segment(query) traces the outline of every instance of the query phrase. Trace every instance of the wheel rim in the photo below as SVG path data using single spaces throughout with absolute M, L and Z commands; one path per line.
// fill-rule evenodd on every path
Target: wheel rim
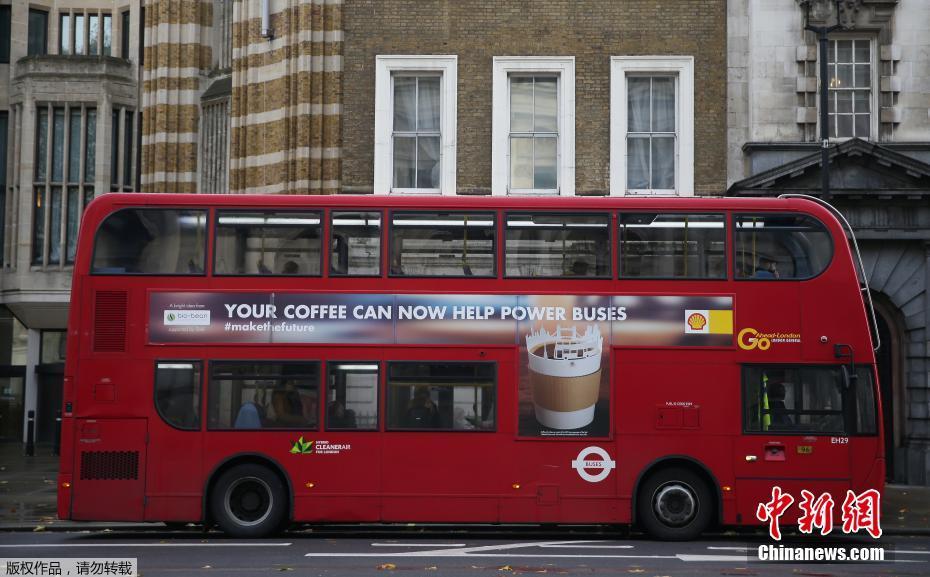
M 656 491 L 653 498 L 653 508 L 658 520 L 669 527 L 679 527 L 689 524 L 695 517 L 698 510 L 698 501 L 693 489 L 686 484 L 679 481 L 674 481 L 660 486 Z
M 224 500 L 225 509 L 228 517 L 241 526 L 253 526 L 261 523 L 268 518 L 274 505 L 274 497 L 270 487 L 264 480 L 256 477 L 246 477 L 235 480 L 227 489 Z

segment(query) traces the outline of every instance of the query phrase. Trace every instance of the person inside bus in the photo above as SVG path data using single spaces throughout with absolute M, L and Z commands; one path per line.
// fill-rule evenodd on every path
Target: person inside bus
M 438 428 L 439 424 L 439 414 L 438 409 L 430 396 L 430 392 L 428 387 L 423 386 L 415 388 L 414 397 L 409 401 L 405 416 L 405 426 L 411 428 Z
M 259 429 L 263 427 L 266 411 L 263 403 L 261 399 L 265 393 L 261 390 L 256 390 L 252 399 L 254 400 L 243 403 L 239 410 L 233 425 L 235 429 Z
M 336 400 L 329 404 L 327 415 L 327 426 L 331 428 L 346 429 L 353 429 L 357 428 L 355 412 L 350 409 L 346 409 L 344 405 L 341 401 Z
M 767 389 L 769 404 L 769 412 L 771 416 L 771 427 L 777 429 L 782 429 L 791 427 L 794 423 L 791 415 L 787 414 L 787 408 L 785 403 L 786 389 L 784 384 L 780 382 L 773 382 L 768 384 Z
M 299 272 L 299 266 L 296 262 L 292 260 L 288 260 L 283 266 L 282 273 L 286 275 L 297 275 Z
M 279 427 L 290 427 L 313 426 L 316 424 L 314 419 L 306 419 L 304 412 L 304 403 L 293 381 L 287 381 L 283 387 L 276 388 L 272 394 L 272 406 L 274 413 L 274 426 Z
M 259 260 L 257 263 L 257 267 L 259 275 L 260 274 L 272 274 L 272 273 L 271 269 L 266 266 L 263 260 Z
M 777 264 L 775 260 L 765 257 L 760 257 L 759 261 L 754 273 L 754 278 L 769 279 L 776 279 L 780 277 L 777 269 Z

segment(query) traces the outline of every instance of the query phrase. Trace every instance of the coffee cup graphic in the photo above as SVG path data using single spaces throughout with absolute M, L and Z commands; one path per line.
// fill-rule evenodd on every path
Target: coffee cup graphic
M 564 328 L 558 326 L 552 334 L 542 327 L 526 336 L 529 380 L 537 422 L 548 428 L 565 430 L 582 428 L 593 421 L 600 388 L 602 346 L 603 340 L 599 328 L 594 325 L 587 325 L 581 334 L 576 327 Z

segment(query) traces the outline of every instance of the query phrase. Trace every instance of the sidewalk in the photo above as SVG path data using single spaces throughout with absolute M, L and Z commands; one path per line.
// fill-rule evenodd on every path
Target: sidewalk
M 160 527 L 162 525 L 149 523 L 76 523 L 58 520 L 56 510 L 56 478 L 59 458 L 51 455 L 51 446 L 37 446 L 34 458 L 22 456 L 22 445 L 18 443 L 0 443 L 0 530 L 33 530 L 37 527 L 47 530 L 69 528 L 83 530 L 110 528 Z M 887 485 L 883 496 L 881 521 L 883 530 L 890 535 L 904 535 L 913 534 L 930 535 L 930 487 Z

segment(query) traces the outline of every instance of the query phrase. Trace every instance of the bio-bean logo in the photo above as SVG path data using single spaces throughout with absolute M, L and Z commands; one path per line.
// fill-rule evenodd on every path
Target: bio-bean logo
M 197 309 L 169 309 L 163 311 L 164 325 L 171 326 L 209 326 L 211 317 L 211 310 Z

